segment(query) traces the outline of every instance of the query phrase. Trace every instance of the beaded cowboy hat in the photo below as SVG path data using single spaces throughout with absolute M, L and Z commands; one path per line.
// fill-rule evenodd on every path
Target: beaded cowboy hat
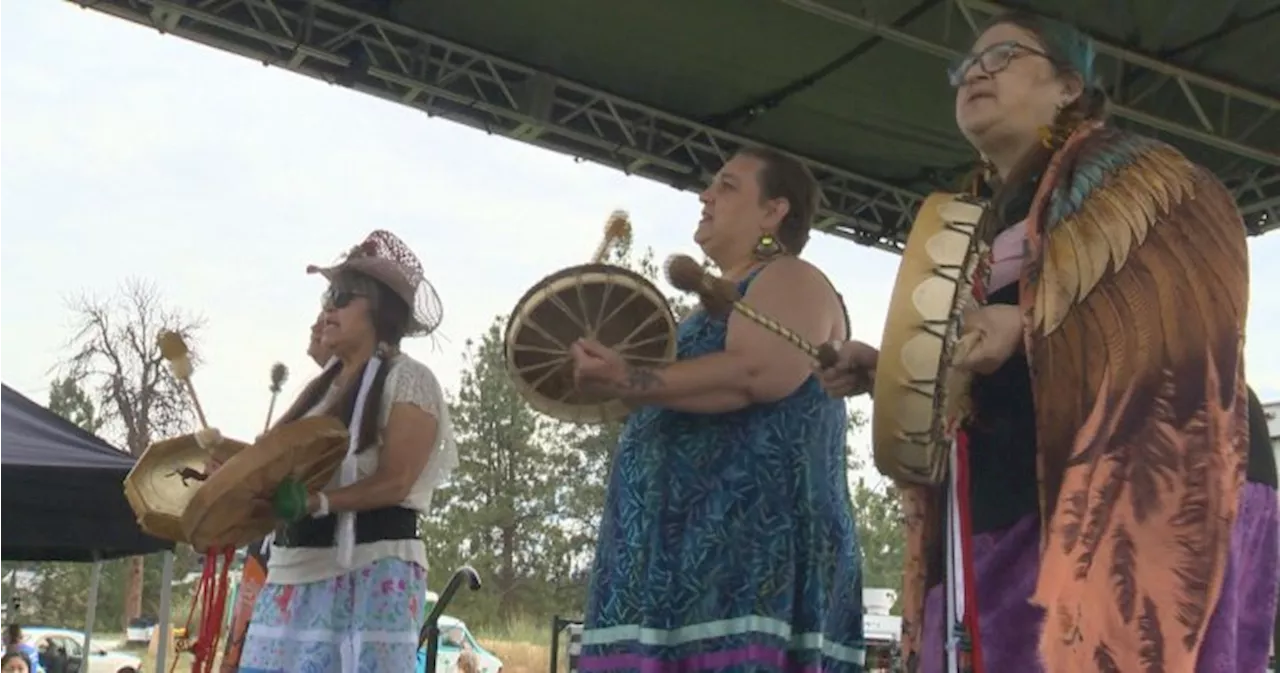
M 443 317 L 442 304 L 433 286 L 425 279 L 421 263 L 405 243 L 395 235 L 385 230 L 375 230 L 361 243 L 350 249 L 337 264 L 328 267 L 308 266 L 307 273 L 317 273 L 331 281 L 341 272 L 352 271 L 368 276 L 381 283 L 403 300 L 410 309 L 410 323 L 405 335 L 412 337 L 429 335 L 439 327 Z

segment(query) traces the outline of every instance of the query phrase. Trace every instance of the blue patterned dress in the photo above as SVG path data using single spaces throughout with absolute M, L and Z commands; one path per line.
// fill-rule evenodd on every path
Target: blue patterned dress
M 649 406 L 633 413 L 623 431 L 609 485 L 589 592 L 580 671 L 861 671 L 864 658 L 861 557 L 847 484 L 845 458 L 846 409 L 843 401 L 829 398 L 811 376 L 790 397 L 724 414 L 691 414 Z M 689 359 L 724 350 L 728 323 L 698 311 L 681 325 L 678 336 L 679 359 Z

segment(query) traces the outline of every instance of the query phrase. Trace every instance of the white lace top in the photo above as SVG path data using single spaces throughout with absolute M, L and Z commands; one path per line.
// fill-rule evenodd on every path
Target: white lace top
M 434 490 L 444 482 L 459 462 L 449 411 L 437 379 L 428 367 L 401 353 L 391 364 L 383 391 L 379 425 L 380 437 L 385 430 L 393 405 L 400 403 L 414 404 L 437 419 L 437 437 L 427 464 L 401 505 L 425 514 L 429 511 Z M 355 544 L 352 567 L 346 570 L 340 566 L 336 548 L 290 548 L 273 545 L 268 565 L 268 582 L 282 584 L 300 584 L 333 578 L 364 567 L 384 558 L 398 558 L 427 568 L 424 544 L 419 540 L 384 540 L 364 544 Z M 376 470 L 381 447 L 380 443 L 357 454 L 357 481 L 368 477 Z M 336 391 L 332 388 L 325 397 L 305 415 L 312 417 L 327 407 Z M 337 488 L 339 475 L 336 475 L 328 488 Z

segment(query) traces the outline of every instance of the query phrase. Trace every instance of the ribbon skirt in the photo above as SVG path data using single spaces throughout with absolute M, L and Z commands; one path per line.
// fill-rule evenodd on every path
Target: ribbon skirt
M 418 662 L 417 638 L 424 614 L 427 575 L 420 566 L 399 559 L 385 558 L 337 577 L 305 584 L 266 584 L 256 600 L 241 659 L 241 673 L 277 673 L 304 671 L 322 673 L 396 673 L 414 671 Z
M 1234 673 L 1266 670 L 1280 579 L 1280 516 L 1276 489 L 1264 484 L 1248 483 L 1241 491 L 1239 515 L 1233 530 L 1223 595 L 1214 610 L 1202 643 L 1196 673 Z M 1038 650 L 1043 612 L 1029 602 L 1039 570 L 1039 516 L 1032 513 L 1005 530 L 973 536 L 973 555 L 981 622 L 984 662 L 988 672 L 1043 673 L 1047 670 L 1039 659 Z M 927 595 L 923 628 L 924 639 L 920 673 L 941 673 L 945 670 L 946 596 L 942 586 L 934 586 Z

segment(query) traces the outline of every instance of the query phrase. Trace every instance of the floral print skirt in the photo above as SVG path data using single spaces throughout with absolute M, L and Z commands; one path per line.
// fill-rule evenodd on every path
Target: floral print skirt
M 417 667 L 417 645 L 427 587 L 425 570 L 416 564 L 393 558 L 386 558 L 334 578 L 303 584 L 265 584 L 255 604 L 239 667 L 241 673 L 412 673 Z

